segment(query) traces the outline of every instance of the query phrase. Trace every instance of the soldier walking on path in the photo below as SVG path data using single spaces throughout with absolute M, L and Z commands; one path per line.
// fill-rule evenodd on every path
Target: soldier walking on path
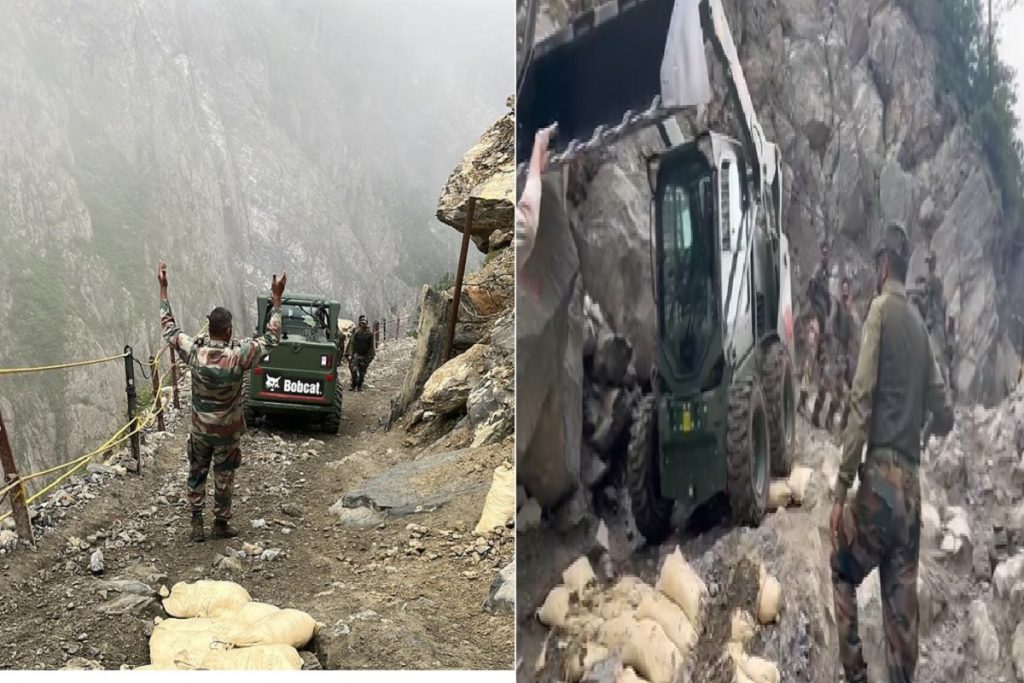
M 811 421 L 816 427 L 820 427 L 819 416 L 827 394 L 832 395 L 824 425 L 830 432 L 833 426 L 835 414 L 843 403 L 852 380 L 851 358 L 856 337 L 857 322 L 850 292 L 850 282 L 848 278 L 843 278 L 841 288 L 841 297 L 837 304 L 832 307 L 832 312 L 826 325 L 824 345 L 827 356 L 820 377 L 819 389 L 812 412 Z M 845 429 L 849 411 L 847 406 L 843 411 L 840 429 Z
M 344 355 L 348 359 L 351 376 L 351 389 L 361 392 L 367 368 L 375 357 L 375 339 L 372 331 L 368 329 L 367 321 L 365 315 L 359 315 L 357 328 L 350 336 Z
M 189 473 L 187 488 L 192 514 L 191 540 L 198 542 L 205 540 L 202 513 L 205 501 L 207 477 L 212 463 L 214 474 L 214 523 L 211 536 L 215 538 L 231 538 L 239 533 L 227 523 L 232 517 L 231 509 L 234 475 L 241 461 L 239 441 L 246 429 L 242 409 L 242 382 L 244 376 L 268 350 L 279 343 L 281 335 L 281 299 L 286 282 L 286 273 L 273 276 L 271 286 L 273 312 L 263 337 L 232 342 L 232 315 L 226 308 L 216 307 L 210 314 L 208 335 L 193 339 L 181 331 L 174 319 L 169 301 L 166 262 L 160 261 L 158 268 L 161 320 L 164 338 L 181 356 L 190 368 L 192 384 L 192 421 L 188 443 Z
M 910 248 L 903 228 L 890 223 L 875 253 L 879 294 L 872 302 L 865 323 L 850 403 L 850 418 L 845 432 L 841 463 L 829 521 L 832 544 L 831 567 L 841 661 L 847 683 L 867 683 L 867 672 L 858 630 L 856 589 L 874 567 L 879 566 L 888 676 L 891 683 L 911 683 L 918 656 L 918 615 L 917 582 L 920 541 L 921 507 L 919 473 L 921 430 L 930 411 L 933 431 L 941 436 L 949 433 L 953 422 L 952 410 L 925 327 L 906 296 L 905 284 Z M 859 474 L 860 484 L 853 500 L 847 501 L 847 491 Z M 863 464 L 860 460 L 866 444 L 867 450 Z

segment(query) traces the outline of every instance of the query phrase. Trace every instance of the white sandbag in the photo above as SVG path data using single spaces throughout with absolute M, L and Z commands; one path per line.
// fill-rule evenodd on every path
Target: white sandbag
M 641 580 L 635 576 L 624 576 L 617 581 L 609 592 L 611 598 L 626 603 L 634 608 L 638 606 L 644 597 L 656 592 L 653 587 Z
M 163 605 L 168 614 L 175 617 L 217 617 L 240 607 L 251 600 L 247 591 L 235 582 L 202 580 L 191 584 L 183 582 L 176 583 L 169 596 L 163 600 Z
M 740 643 L 730 642 L 726 648 L 735 665 L 735 675 L 734 680 L 738 683 L 780 683 L 780 674 L 775 663 L 765 659 L 748 655 L 744 652 Z
M 604 623 L 599 634 L 599 642 L 610 650 L 621 652 L 624 664 L 633 667 L 652 683 L 669 683 L 675 671 L 682 663 L 682 655 L 657 622 L 649 619 L 638 620 L 631 615 L 624 615 Z
M 775 510 L 788 507 L 793 501 L 793 495 L 788 483 L 784 480 L 775 480 L 770 483 L 768 507 L 771 510 Z
M 623 651 L 623 662 L 633 667 L 652 683 L 671 683 L 677 670 L 683 662 L 682 655 L 657 622 L 647 619 L 637 621 Z
M 802 505 L 805 499 L 808 487 L 813 474 L 813 470 L 809 468 L 801 466 L 796 466 L 792 471 L 788 480 L 788 485 L 793 497 L 793 501 L 798 505 Z
M 697 639 L 695 631 L 682 609 L 671 600 L 657 592 L 653 592 L 642 600 L 636 612 L 637 620 L 649 619 L 655 621 L 661 626 L 665 633 L 677 648 L 684 659 L 688 656 Z
M 636 621 L 632 613 L 622 615 L 604 622 L 601 626 L 599 634 L 599 642 L 610 650 L 615 651 L 620 651 L 624 649 L 631 636 Z
M 780 683 L 780 673 L 776 664 L 768 660 L 762 658 L 751 656 L 746 656 L 740 660 L 739 665 L 743 672 L 752 683 Z
M 285 645 L 263 645 L 210 652 L 196 668 L 204 670 L 302 670 L 303 660 L 295 648 Z
M 176 659 L 180 658 L 198 664 L 209 650 L 221 643 L 224 629 L 223 625 L 212 619 L 206 618 L 194 618 L 190 619 L 168 619 L 155 626 L 149 645 L 151 664 L 159 666 L 173 666 Z M 186 656 L 181 653 L 199 653 L 192 656 Z
M 245 647 L 259 645 L 287 645 L 294 648 L 300 648 L 311 640 L 316 626 L 315 620 L 308 614 L 299 610 L 275 608 L 275 611 L 252 622 L 247 622 L 238 615 L 229 615 L 223 618 L 227 623 L 228 627 L 225 634 L 225 640 L 238 647 Z
M 222 615 L 223 618 L 232 622 L 250 625 L 254 624 L 266 618 L 282 611 L 280 607 L 266 603 L 253 601 L 246 603 L 240 607 L 233 610 Z
M 656 585 L 657 589 L 681 607 L 697 633 L 701 633 L 704 606 L 708 595 L 708 591 L 705 583 L 686 561 L 677 547 L 666 559 L 663 565 Z
M 550 591 L 546 599 L 537 612 L 537 617 L 542 623 L 550 628 L 565 626 L 569 610 L 569 591 L 564 585 L 558 585 Z
M 735 643 L 744 644 L 748 643 L 754 637 L 755 629 L 753 618 L 750 613 L 744 610 L 737 609 L 733 611 L 731 619 L 731 630 L 730 641 Z
M 501 527 L 514 517 L 516 509 L 516 497 L 515 493 L 516 485 L 515 469 L 499 466 L 494 471 L 491 486 L 486 497 L 480 519 L 474 530 L 476 534 L 483 534 L 497 527 Z
M 567 587 L 571 594 L 581 595 L 587 588 L 596 585 L 597 580 L 589 561 L 586 556 L 581 556 L 563 571 L 562 577 L 563 583 Z
M 760 580 L 760 585 L 757 600 L 757 617 L 760 624 L 765 625 L 775 622 L 778 616 L 779 610 L 781 588 L 777 579 L 769 574 L 762 568 Z
M 619 671 L 615 680 L 615 683 L 646 683 L 648 682 L 638 676 L 632 667 L 626 667 Z

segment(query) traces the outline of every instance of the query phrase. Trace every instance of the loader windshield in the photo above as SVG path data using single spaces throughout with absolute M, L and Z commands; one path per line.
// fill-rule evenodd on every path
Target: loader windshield
M 714 238 L 710 216 L 701 207 L 701 198 L 711 179 L 706 173 L 696 176 L 685 167 L 664 175 L 659 204 L 657 249 L 660 333 L 666 353 L 677 362 L 681 371 L 686 374 L 696 373 L 699 369 L 714 321 L 714 283 L 713 278 Z

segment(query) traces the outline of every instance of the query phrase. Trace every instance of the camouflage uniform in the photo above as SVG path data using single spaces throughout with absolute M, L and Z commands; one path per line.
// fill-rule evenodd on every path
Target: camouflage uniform
M 918 474 L 921 432 L 927 410 L 932 412 L 935 432 L 946 435 L 952 425 L 952 413 L 925 327 L 907 299 L 904 285 L 889 279 L 871 305 L 864 327 L 861 349 L 851 393 L 850 418 L 846 431 L 835 500 L 844 506 L 832 551 L 831 566 L 841 660 L 848 683 L 867 681 L 857 621 L 857 587 L 874 567 L 879 566 L 888 675 L 891 682 L 912 682 L 918 654 L 917 626 L 918 622 L 917 583 L 920 529 L 920 490 Z M 846 502 L 846 492 L 859 472 L 860 486 L 853 500 Z M 865 462 L 860 462 L 865 443 L 868 447 Z
M 375 341 L 373 332 L 369 328 L 364 331 L 357 328 L 351 333 L 345 355 L 350 357 L 351 389 L 361 389 L 364 380 L 366 371 L 375 356 Z
M 825 423 L 827 428 L 831 429 L 835 415 L 844 400 L 847 388 L 852 382 L 850 359 L 855 336 L 857 323 L 853 311 L 840 302 L 835 302 L 828 323 L 829 336 L 827 360 L 820 361 L 821 368 L 819 375 L 818 391 L 811 417 L 812 423 L 817 426 L 820 412 L 824 404 L 826 394 L 831 394 L 831 399 Z M 845 408 L 842 416 L 841 429 L 845 427 L 848 416 L 848 408 Z M 823 358 L 827 355 L 822 353 Z
M 214 470 L 214 515 L 217 520 L 230 520 L 234 473 L 241 460 L 239 440 L 246 430 L 241 404 L 242 382 L 245 372 L 252 368 L 267 351 L 279 343 L 281 335 L 280 309 L 274 309 L 263 337 L 228 343 L 204 337 L 193 339 L 179 329 L 174 319 L 169 302 L 161 301 L 161 319 L 164 338 L 177 349 L 190 368 L 192 384 L 192 420 L 188 446 L 190 472 L 187 485 L 189 501 L 194 514 L 201 512 L 204 506 L 207 478 L 211 464 Z

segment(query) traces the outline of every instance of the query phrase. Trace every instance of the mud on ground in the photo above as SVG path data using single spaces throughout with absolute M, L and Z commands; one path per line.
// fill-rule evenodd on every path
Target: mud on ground
M 77 657 L 95 660 L 107 670 L 148 664 L 148 639 L 154 616 L 163 615 L 159 602 L 117 616 L 98 611 L 120 597 L 117 593 L 101 594 L 103 582 L 117 576 L 136 578 L 154 587 L 199 579 L 235 580 L 257 600 L 304 610 L 326 626 L 303 657 L 312 664 L 330 668 L 415 669 L 507 669 L 513 660 L 514 617 L 485 613 L 481 606 L 498 571 L 512 559 L 514 544 L 512 529 L 496 530 L 481 540 L 473 535 L 494 468 L 512 456 L 511 443 L 478 449 L 446 464 L 436 477 L 480 483 L 434 510 L 398 516 L 379 514 L 367 528 L 346 527 L 328 509 L 345 494 L 395 465 L 415 459 L 418 453 L 403 447 L 404 430 L 383 431 L 390 398 L 398 391 L 412 348 L 406 339 L 382 350 L 370 371 L 365 392 L 346 392 L 341 433 L 331 437 L 305 425 L 262 424 L 243 439 L 243 463 L 236 477 L 233 524 L 242 534 L 236 539 L 189 542 L 189 515 L 185 498 L 187 413 L 174 418 L 173 432 L 147 440 L 154 451 L 142 475 L 110 476 L 92 499 L 77 502 L 64 520 L 40 538 L 37 551 L 21 547 L 0 561 L 0 669 L 54 669 Z M 249 547 L 283 551 L 274 559 L 218 557 Z M 102 547 L 105 573 L 97 577 L 89 572 L 90 555 Z M 212 480 L 206 507 L 207 532 L 212 521 Z M 87 548 L 71 547 L 68 538 L 82 539 Z M 264 520 L 265 528 L 253 528 L 253 520 Z

